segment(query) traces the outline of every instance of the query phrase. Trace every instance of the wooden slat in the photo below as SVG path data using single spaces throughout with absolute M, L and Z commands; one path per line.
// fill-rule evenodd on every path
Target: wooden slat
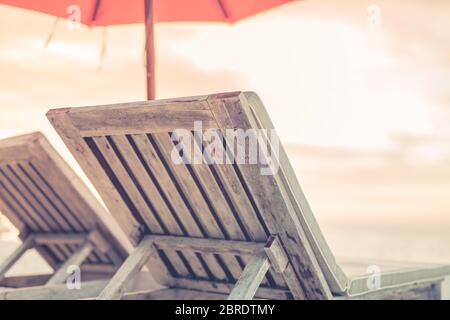
M 0 287 L 9 288 L 14 288 L 31 287 L 44 285 L 50 278 L 52 274 L 42 274 L 38 275 L 16 276 L 12 276 L 4 277 L 0 282 Z
M 223 150 L 224 159 L 222 159 L 224 163 L 209 164 L 209 168 L 214 171 L 217 178 L 229 200 L 238 213 L 240 221 L 240 226 L 251 241 L 265 241 L 268 235 L 260 221 L 260 219 L 252 205 L 251 201 L 246 194 L 236 172 L 233 168 L 231 157 L 227 150 Z M 285 282 L 280 275 L 273 273 L 269 270 L 267 274 L 275 283 L 279 287 L 285 287 Z M 206 151 L 204 154 L 204 159 L 209 163 L 214 163 L 213 159 L 210 158 Z M 220 131 L 216 133 L 216 139 L 220 139 L 223 138 Z M 268 284 L 265 280 L 263 284 Z M 244 263 L 248 263 L 247 259 Z
M 147 236 L 151 238 L 156 246 L 161 248 L 170 247 L 180 250 L 191 250 L 206 253 L 218 254 L 247 255 L 253 255 L 255 251 L 263 249 L 266 243 L 259 243 L 243 241 L 209 239 L 183 237 L 163 236 Z
M 67 257 L 65 252 L 61 251 L 60 247 L 58 245 L 52 244 L 50 245 L 38 245 L 37 248 L 41 248 L 41 250 L 46 250 L 43 252 L 48 252 L 48 255 L 54 258 L 55 262 L 56 262 L 54 266 L 55 267 L 59 268 L 60 265 L 65 261 Z
M 88 113 L 86 108 L 80 110 L 74 109 L 69 112 L 69 116 L 82 136 L 88 137 L 102 135 L 112 135 L 133 134 L 159 132 L 169 132 L 179 128 L 188 128 L 193 127 L 194 121 L 202 121 L 204 127 L 214 127 L 215 122 L 205 102 L 186 102 L 173 103 L 165 105 L 155 105 L 148 107 L 152 104 L 147 102 L 109 106 L 108 111 L 108 117 L 104 117 L 104 108 L 91 108 Z
M 58 263 L 58 268 L 63 264 L 72 253 L 67 250 L 68 249 L 63 247 L 65 246 L 58 244 L 52 244 L 44 246 L 48 248 L 58 260 L 59 264 Z
M 152 250 L 154 250 L 152 237 L 145 237 L 141 242 L 134 250 L 119 269 L 108 284 L 97 298 L 99 300 L 120 300 L 123 294 L 123 290 L 127 282 L 135 276 L 146 263 L 150 255 Z
M 87 237 L 87 235 L 86 234 L 64 233 L 52 233 L 48 234 L 34 234 L 34 242 L 37 244 L 79 244 L 85 241 Z
M 46 286 L 49 286 L 57 284 L 62 283 L 66 280 L 68 276 L 67 271 L 68 267 L 74 265 L 80 266 L 83 262 L 89 255 L 93 249 L 93 245 L 89 242 L 85 242 L 70 258 L 66 260 L 66 261 L 55 273 L 46 284 Z
M 87 263 L 92 263 L 94 264 L 103 262 L 107 264 L 110 263 L 106 256 L 101 253 L 109 250 L 109 255 L 113 257 L 113 261 L 118 264 L 121 260 L 118 256 L 116 251 L 111 248 L 110 244 L 106 242 L 96 229 L 89 234 L 67 233 L 34 234 L 36 245 L 59 245 L 59 248 L 65 248 L 64 253 L 71 255 L 77 250 L 77 246 L 88 240 L 94 245 L 94 247 L 99 253 L 92 252 L 86 260 Z
M 60 261 L 63 262 L 67 260 L 73 253 L 73 249 L 66 245 L 62 244 L 54 244 L 52 245 L 51 245 L 54 249 L 55 252 L 59 252 L 60 256 Z
M 80 231 L 80 228 L 73 228 L 57 210 L 49 200 L 44 193 L 41 192 L 38 187 L 21 168 L 23 167 L 19 165 L 11 165 L 10 169 L 14 174 L 23 184 L 34 198 L 36 202 L 39 206 L 45 210 L 51 220 L 55 222 L 59 230 L 67 232 L 74 231 Z
M 214 167 L 202 164 L 194 164 L 190 166 L 200 185 L 199 187 L 203 189 L 212 208 L 213 207 L 220 224 L 224 227 L 224 232 L 226 232 L 226 236 L 234 240 L 252 240 L 240 218 L 240 211 L 234 206 L 232 201 L 225 195 L 228 195 L 227 191 L 219 177 L 213 173 Z M 199 137 L 193 137 L 192 144 L 195 153 L 203 154 L 202 143 L 199 139 Z M 245 265 L 249 262 L 246 257 L 239 257 L 241 264 Z M 206 161 L 210 160 L 202 156 L 202 161 L 206 162 Z M 267 280 L 262 282 L 267 285 Z M 220 189 L 225 188 L 225 190 Z
M 121 162 L 118 156 L 114 151 L 108 140 L 104 137 L 95 137 L 93 139 L 99 149 L 102 153 L 106 160 L 114 171 L 119 181 L 124 187 L 137 211 L 137 214 L 143 219 L 151 234 L 165 234 L 166 231 L 157 219 L 154 213 L 146 200 L 145 196 L 141 192 Z M 182 259 L 178 253 L 168 250 L 166 254 L 177 273 L 185 277 L 189 276 L 189 272 L 181 259 Z
M 93 251 L 87 259 L 89 263 L 119 264 L 123 259 L 125 252 L 120 244 L 106 227 L 101 220 L 107 213 L 73 171 L 56 152 L 40 132 L 0 141 L 0 193 L 2 198 L 0 202 L 0 208 L 21 233 L 22 239 L 26 234 L 69 232 L 86 233 L 94 228 L 98 228 L 106 237 L 112 248 L 108 253 L 108 257 L 101 253 Z M 53 268 L 57 267 L 60 262 L 64 262 L 70 255 L 76 251 L 76 246 L 72 243 L 54 243 L 49 245 L 36 244 L 36 249 Z M 5 157 L 5 152 L 10 155 Z
M 118 267 L 114 265 L 98 264 L 90 264 L 86 262 L 85 261 L 80 267 L 83 273 L 102 273 L 112 275 L 115 273 Z
M 119 192 L 111 182 L 111 178 L 105 170 L 101 159 L 97 158 L 96 150 L 93 149 L 95 145 L 92 140 L 84 139 L 80 136 L 79 132 L 74 126 L 68 115 L 70 109 L 66 109 L 52 110 L 47 113 L 47 117 L 73 154 L 75 158 L 85 172 L 89 174 L 90 179 L 94 186 L 99 192 L 102 198 L 109 210 L 114 216 L 116 220 L 130 241 L 136 245 L 141 238 L 143 232 L 141 224 L 135 218 L 129 208 L 125 205 Z
M 207 237 L 218 239 L 225 239 L 225 236 L 211 212 L 206 199 L 203 196 L 185 165 L 174 165 L 176 166 L 171 166 L 173 175 L 177 181 L 182 191 L 190 202 L 192 207 L 196 210 L 198 217 L 207 233 Z M 164 158 L 170 163 L 171 159 L 171 155 L 174 145 L 170 137 L 167 133 L 158 133 L 151 136 L 158 149 L 162 153 Z M 225 257 L 227 256 L 221 258 L 234 279 L 228 279 L 231 280 L 237 279 L 242 269 L 234 257 Z
M 235 285 L 234 283 L 223 283 L 219 282 L 198 280 L 185 279 L 179 278 L 181 279 L 175 279 L 173 287 L 204 291 L 205 292 L 209 292 L 222 293 L 227 295 L 231 292 Z M 285 300 L 291 297 L 289 290 L 285 289 L 270 288 L 264 287 L 259 287 L 255 295 L 255 298 L 266 299 L 281 300 Z
M 22 135 L 13 137 L 6 139 L 1 140 L 0 143 L 1 154 L 0 155 L 0 165 L 13 162 L 20 162 L 27 161 L 34 156 L 30 153 L 29 142 L 34 139 L 34 135 L 31 135 Z
M 252 241 L 264 241 L 267 239 L 267 235 L 264 229 L 259 222 L 258 218 L 252 207 L 250 201 L 243 191 L 242 186 L 232 166 L 233 165 L 221 164 L 211 165 L 211 167 L 215 168 L 226 191 L 235 208 L 238 208 L 241 220 Z
M 164 234 L 163 229 L 155 218 L 153 213 L 142 197 L 134 183 L 124 168 L 114 151 L 105 137 L 95 137 L 93 139 L 102 154 L 113 170 L 119 181 L 124 187 L 127 193 L 132 200 L 135 207 L 149 229 L 151 233 Z
M 40 230 L 46 232 L 50 231 L 49 225 L 43 220 L 41 218 L 29 204 L 24 194 L 20 192 L 20 189 L 13 185 L 9 179 L 8 175 L 5 175 L 2 168 L 0 168 L 0 174 L 1 182 L 5 187 L 10 195 L 16 200 L 16 204 L 20 205 L 23 210 L 23 212 L 29 219 L 33 221 L 33 223 L 29 225 L 34 226 Z
M 238 280 L 235 286 L 229 295 L 228 300 L 249 300 L 253 298 L 264 277 L 270 266 L 268 257 L 264 251 L 261 251 L 255 255 L 246 266 L 242 274 Z
M 170 289 L 150 290 L 146 290 L 135 292 L 128 292 L 123 295 L 123 300 L 223 300 L 227 297 L 225 294 L 208 292 L 204 292 L 196 290 L 179 289 L 175 289 Z
M 84 215 L 77 217 L 67 204 L 70 203 L 71 207 L 78 209 L 77 212 L 81 212 L 92 211 L 87 208 L 79 208 L 82 204 L 79 198 L 75 196 L 76 192 L 64 192 L 64 198 L 67 202 L 63 201 L 61 196 L 57 192 L 57 190 L 61 191 L 65 191 L 62 185 L 58 185 L 56 189 L 52 188 L 48 180 L 47 182 L 42 174 L 48 173 L 45 171 L 38 172 L 36 166 L 31 162 L 21 167 L 28 175 L 39 187 L 41 191 L 56 210 L 66 218 L 71 227 L 78 231 L 87 231 L 90 226 L 90 219 L 83 219 Z M 50 170 L 54 172 L 56 170 Z
M 147 215 L 152 216 L 147 219 L 153 221 L 149 223 L 154 229 L 152 230 L 163 230 L 163 228 L 169 233 L 175 235 L 183 235 L 183 231 L 178 224 L 172 213 L 164 202 L 162 198 L 158 196 L 158 192 L 155 186 L 149 178 L 145 169 L 140 162 L 137 156 L 124 136 L 111 137 L 109 145 L 113 142 L 118 151 L 124 159 L 123 160 L 128 167 L 135 180 L 129 179 L 124 179 L 128 189 L 131 189 L 131 185 L 137 185 L 138 188 L 134 187 L 138 191 L 134 193 L 133 199 L 138 198 L 143 200 L 138 209 L 142 216 Z M 111 153 L 107 153 L 107 157 L 115 157 Z M 152 208 L 150 210 L 147 203 L 150 203 Z
M 0 170 L 5 177 L 14 185 L 16 189 L 23 197 L 24 201 L 28 204 L 35 216 L 40 218 L 49 228 L 50 230 L 54 231 L 61 230 L 57 224 L 52 218 L 48 211 L 42 205 L 31 191 L 29 187 L 17 176 L 10 166 L 6 166 L 1 169 Z
M 66 283 L 49 286 L 43 286 L 28 288 L 12 289 L 0 291 L 0 300 L 71 300 L 92 298 L 98 295 L 107 283 L 107 280 L 97 280 L 93 281 L 83 282 L 81 290 L 68 290 Z
M 432 281 L 420 281 L 403 285 L 365 292 L 364 294 L 352 296 L 353 295 L 336 296 L 335 300 L 441 300 L 442 298 L 441 287 L 443 279 L 436 279 Z
M 312 250 L 289 199 L 281 190 L 283 186 L 278 176 L 261 175 L 259 165 L 244 164 L 238 164 L 239 169 L 262 214 L 267 226 L 272 234 L 278 234 L 290 257 L 291 262 L 297 276 L 298 281 L 304 289 L 306 297 L 312 299 L 329 299 L 332 295 Z M 231 128 L 239 128 L 245 130 L 252 128 L 258 128 L 258 123 L 249 121 L 254 116 L 242 106 L 242 96 L 238 94 L 226 96 L 213 96 L 208 100 L 214 115 L 223 132 Z
M 28 146 L 24 145 L 20 146 L 14 146 L 3 148 L 2 147 L 2 152 L 0 158 L 0 165 L 7 163 L 7 164 L 17 162 L 24 162 L 28 161 L 33 158 L 32 154 L 30 154 Z
M 0 209 L 7 217 L 16 227 L 20 231 L 24 230 L 25 227 L 32 231 L 37 231 L 39 228 L 35 222 L 29 217 L 25 210 L 17 201 L 3 183 L 0 178 L 0 194 L 2 198 L 1 202 L 2 206 Z
M 40 157 L 26 164 L 18 166 L 15 171 L 22 171 L 21 178 L 28 182 L 30 186 L 34 187 L 33 192 L 39 201 L 46 209 L 62 229 L 68 232 L 85 232 L 90 229 L 98 227 L 95 222 L 96 218 L 95 212 L 87 204 L 85 198 L 88 198 L 90 193 L 84 193 L 83 197 L 74 189 L 66 176 L 62 175 L 55 161 L 51 156 L 51 150 L 44 150 L 44 146 L 41 148 L 35 148 L 34 152 Z M 107 258 L 93 251 L 86 260 L 91 263 L 110 263 Z M 75 252 L 77 248 L 69 244 L 64 246 L 60 245 L 58 250 L 64 253 L 66 259 Z M 76 175 L 71 178 L 76 181 Z M 70 202 L 70 207 L 66 204 Z M 48 154 L 43 151 L 48 151 Z
M 45 159 L 46 155 L 43 150 L 39 149 L 40 153 L 44 153 L 40 156 L 44 159 L 34 159 L 28 163 L 26 171 L 38 181 L 49 197 L 55 204 L 61 212 L 65 213 L 65 215 L 70 221 L 73 226 L 79 226 L 86 231 L 95 228 L 96 215 L 97 209 L 99 213 L 104 210 L 93 201 L 87 200 L 93 196 L 90 190 L 78 190 L 73 186 L 81 184 L 78 177 L 73 173 L 61 174 L 63 173 L 58 163 L 62 166 L 68 166 L 62 159 L 54 159 L 54 157 Z M 49 152 L 51 150 L 44 150 Z
M 107 165 L 106 160 L 103 159 L 92 139 L 83 139 L 74 125 L 68 115 L 70 109 L 63 109 L 50 111 L 47 116 L 68 147 L 73 152 L 74 156 L 85 172 L 87 172 L 93 184 L 99 192 L 106 205 L 132 244 L 138 244 L 144 233 L 144 227 L 133 215 L 130 208 L 125 204 L 119 190 L 114 185 L 111 180 L 114 174 Z M 163 285 L 171 285 L 171 277 L 168 271 L 161 262 L 161 260 L 156 254 L 155 257 L 150 259 L 148 267 L 152 269 L 152 274 L 156 281 Z
M 183 235 L 187 235 L 183 221 L 179 218 L 178 213 L 170 208 L 161 195 L 138 156 L 125 136 L 122 135 L 111 137 L 110 143 L 114 143 L 114 147 L 124 156 L 124 160 L 133 174 L 136 180 L 136 183 L 139 185 L 147 200 L 153 207 L 153 213 L 158 216 L 159 224 L 163 224 L 168 234 L 181 236 Z M 189 266 L 196 277 L 207 278 L 207 274 L 201 263 L 194 253 L 190 252 L 183 252 L 183 256 L 189 261 Z
M 269 259 L 271 266 L 278 274 L 282 275 L 285 282 L 288 286 L 294 298 L 298 300 L 303 300 L 306 298 L 303 290 L 295 275 L 295 273 L 290 262 L 289 263 L 289 258 L 278 237 L 273 235 L 268 239 L 266 247 L 265 246 L 264 250 Z
M 0 185 L 4 199 L 8 201 L 14 210 L 15 213 L 19 215 L 22 221 L 26 222 L 27 226 L 31 232 L 48 232 L 51 230 L 46 223 L 36 213 L 33 208 L 31 208 L 26 199 L 10 181 L 7 176 L 4 175 L 0 169 Z M 40 246 L 36 246 L 36 249 L 52 267 L 57 267 L 57 262 L 53 257 L 63 262 L 65 257 L 59 249 L 53 249 L 49 247 Z M 45 250 L 50 250 L 52 254 L 50 254 Z
M 279 146 L 278 157 L 279 168 L 277 177 L 278 176 L 282 185 L 286 187 L 285 194 L 291 201 L 297 218 L 300 222 L 302 226 L 307 238 L 310 242 L 316 258 L 332 292 L 341 293 L 345 291 L 348 286 L 349 280 L 337 262 L 324 236 L 321 231 L 310 206 L 302 189 L 284 148 L 280 142 Z M 275 130 L 273 124 L 267 111 L 258 95 L 252 92 L 246 92 L 241 95 L 243 104 L 246 108 L 246 113 L 253 117 L 258 128 L 265 128 L 269 130 Z
M 202 164 L 198 165 L 194 164 L 189 166 L 193 171 L 198 179 L 200 186 L 208 197 L 208 201 L 214 210 L 221 224 L 226 232 L 228 237 L 233 240 L 247 240 L 233 214 L 233 212 L 229 206 L 213 175 L 209 169 L 209 167 Z M 200 148 L 195 141 L 191 141 L 196 150 Z M 201 154 L 202 151 L 197 151 Z
M 19 233 L 20 234 L 21 233 L 27 228 L 25 223 L 20 218 L 20 213 L 14 214 L 13 215 L 14 208 L 13 210 L 13 205 L 9 202 L 11 201 L 6 200 L 2 190 L 2 186 L 0 184 L 0 212 L 15 226 Z
M 127 254 L 123 247 L 127 242 L 119 232 L 119 227 L 110 221 L 110 215 L 74 171 L 55 150 L 45 138 L 42 134 L 33 145 L 33 152 L 39 160 L 32 160 L 29 165 L 42 179 L 48 183 L 51 190 L 55 190 L 55 196 L 60 198 L 66 209 L 66 218 L 75 225 L 76 223 L 86 232 L 96 229 L 105 237 L 110 244 L 112 249 L 110 255 L 117 257 L 122 261 Z M 110 259 L 106 258 L 103 254 L 94 251 L 93 255 L 97 258 L 92 261 L 99 260 L 104 263 L 110 263 Z
M 16 173 L 21 171 L 21 179 L 34 188 L 32 191 L 38 201 L 50 214 L 61 228 L 67 231 L 86 232 L 91 229 L 96 228 L 105 229 L 97 215 L 103 214 L 105 212 L 91 194 L 89 190 L 80 183 L 78 178 L 75 174 L 54 150 L 42 135 L 32 146 L 32 151 L 36 158 L 25 164 L 20 164 L 14 168 Z M 87 259 L 86 261 L 90 263 L 111 263 L 109 259 L 102 254 L 98 253 L 94 250 Z M 54 250 L 63 253 L 66 258 L 76 251 L 76 247 L 69 243 Z M 121 247 L 110 233 L 106 232 L 109 240 L 114 244 L 113 252 L 124 254 Z
M 167 159 L 157 152 L 147 136 L 145 135 L 133 135 L 131 139 L 138 149 L 147 166 L 152 172 L 155 178 L 159 183 L 161 189 L 166 198 L 169 199 L 174 209 L 179 215 L 188 236 L 199 237 L 204 237 L 208 235 L 199 221 L 200 226 L 194 218 L 196 214 L 186 198 L 185 198 L 182 190 L 178 190 L 176 186 L 177 181 L 174 181 L 170 174 L 170 168 L 166 168 L 164 163 L 167 163 Z M 218 263 L 214 256 L 208 255 L 201 255 L 213 276 L 218 280 L 225 280 L 226 276 L 223 270 Z

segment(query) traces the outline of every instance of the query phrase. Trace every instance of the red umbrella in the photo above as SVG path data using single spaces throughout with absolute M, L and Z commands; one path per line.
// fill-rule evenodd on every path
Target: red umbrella
M 147 96 L 150 101 L 155 98 L 154 51 L 154 43 L 153 26 L 154 22 L 201 21 L 219 21 L 232 23 L 239 20 L 293 0 L 127 0 L 22 0 L 0 0 L 0 4 L 4 4 L 42 12 L 63 18 L 68 18 L 70 13 L 67 8 L 75 6 L 80 9 L 80 23 L 90 26 L 104 26 L 120 24 L 145 23 L 146 29 Z

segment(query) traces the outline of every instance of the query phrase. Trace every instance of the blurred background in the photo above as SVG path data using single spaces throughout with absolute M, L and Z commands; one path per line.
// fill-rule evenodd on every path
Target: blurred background
M 377 0 L 306 0 L 295 1 L 231 25 L 219 23 L 156 23 L 156 58 L 157 98 L 165 98 L 240 90 L 253 90 L 261 96 L 286 147 L 301 184 L 330 245 L 341 263 L 365 258 L 368 264 L 385 261 L 450 263 L 450 110 L 450 2 L 446 0 Z M 83 175 L 45 117 L 46 110 L 55 107 L 97 105 L 145 99 L 144 25 L 108 26 L 106 36 L 103 28 L 69 29 L 64 21 L 58 24 L 49 43 L 45 44 L 56 18 L 48 15 L 0 5 L 0 138 L 38 130 L 43 131 L 62 155 Z M 0 214 L 0 260 L 12 250 L 18 241 L 11 225 Z M 26 258 L 36 272 L 36 257 L 31 253 Z M 17 272 L 26 272 L 26 265 Z

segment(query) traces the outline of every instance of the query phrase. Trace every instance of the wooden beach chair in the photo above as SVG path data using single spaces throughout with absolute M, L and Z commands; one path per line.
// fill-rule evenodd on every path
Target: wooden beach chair
M 124 285 L 145 265 L 157 281 L 168 288 L 148 294 L 146 298 L 217 298 L 242 299 L 260 298 L 277 299 L 387 298 L 440 298 L 440 283 L 450 271 L 450 267 L 436 267 L 407 271 L 381 273 L 372 286 L 371 274 L 349 279 L 337 263 L 324 238 L 303 193 L 281 143 L 278 152 L 275 138 L 271 136 L 272 123 L 257 94 L 237 92 L 196 97 L 90 107 L 55 109 L 46 114 L 51 122 L 99 192 L 104 201 L 135 247 L 130 255 L 100 295 L 98 299 L 120 299 Z M 194 131 L 200 120 L 203 130 L 218 128 L 218 136 L 226 136 L 228 129 L 266 129 L 267 139 L 262 138 L 257 146 L 269 145 L 257 163 L 230 161 L 224 164 L 201 161 L 193 164 L 179 163 L 180 158 L 189 156 L 176 148 L 187 144 L 186 138 L 177 138 L 173 133 L 185 129 L 192 137 L 194 148 L 206 148 L 204 140 L 199 140 Z M 274 153 L 279 168 L 271 174 L 263 173 Z M 224 145 L 230 147 L 233 143 L 229 139 Z M 246 152 L 247 161 L 252 156 Z
M 41 133 L 33 133 L 0 141 L 0 212 L 4 214 L 18 230 L 22 243 L 5 261 L 0 261 L 0 287 L 13 288 L 36 286 L 44 286 L 48 289 L 29 291 L 33 294 L 20 296 L 15 292 L 14 297 L 50 298 L 50 294 L 57 298 L 67 297 L 62 291 L 69 291 L 65 286 L 61 286 L 60 294 L 51 287 L 64 283 L 69 275 L 71 266 L 80 266 L 80 281 L 101 279 L 111 277 L 128 254 L 102 220 L 109 215 L 75 173 L 61 158 Z M 39 275 L 6 277 L 6 272 L 13 267 L 28 249 L 35 249 L 55 272 L 49 275 Z M 81 290 L 69 290 L 79 298 Z M 0 298 L 4 297 L 0 292 Z

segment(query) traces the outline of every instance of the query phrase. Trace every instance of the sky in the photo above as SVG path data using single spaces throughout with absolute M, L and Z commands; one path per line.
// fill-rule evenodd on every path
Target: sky
M 166 23 L 156 25 L 157 51 L 157 94 L 160 98 L 236 90 L 252 90 L 261 95 L 285 142 L 304 144 L 366 148 L 392 148 L 408 139 L 423 140 L 437 148 L 433 152 L 449 154 L 439 146 L 447 143 L 450 133 L 447 125 L 450 114 L 448 109 L 449 97 L 450 48 L 448 15 L 450 10 L 449 1 L 345 1 L 297 1 L 232 25 L 217 23 Z M 102 28 L 75 30 L 68 28 L 65 21 L 60 21 L 47 48 L 44 45 L 55 19 L 46 15 L 0 5 L 0 98 L 3 117 L 2 132 L 19 131 L 16 120 L 11 122 L 8 117 L 31 112 L 41 113 L 50 107 L 88 105 L 144 99 L 143 25 L 108 27 L 105 42 Z M 100 54 L 103 43 L 107 49 L 102 64 Z M 21 115 L 20 125 L 24 125 L 28 117 Z
M 157 98 L 166 98 L 240 90 L 256 91 L 261 97 L 288 151 L 295 170 L 317 216 L 331 232 L 333 225 L 344 221 L 414 223 L 421 226 L 429 224 L 450 226 L 450 18 L 450 2 L 446 0 L 377 0 L 306 0 L 296 1 L 231 25 L 220 23 L 164 23 L 155 25 Z M 72 165 L 77 166 L 44 116 L 49 108 L 108 104 L 117 102 L 145 100 L 144 30 L 142 25 L 70 29 L 64 20 L 59 21 L 49 44 L 44 46 L 56 19 L 51 16 L 0 5 L 0 137 L 38 130 L 43 131 Z

